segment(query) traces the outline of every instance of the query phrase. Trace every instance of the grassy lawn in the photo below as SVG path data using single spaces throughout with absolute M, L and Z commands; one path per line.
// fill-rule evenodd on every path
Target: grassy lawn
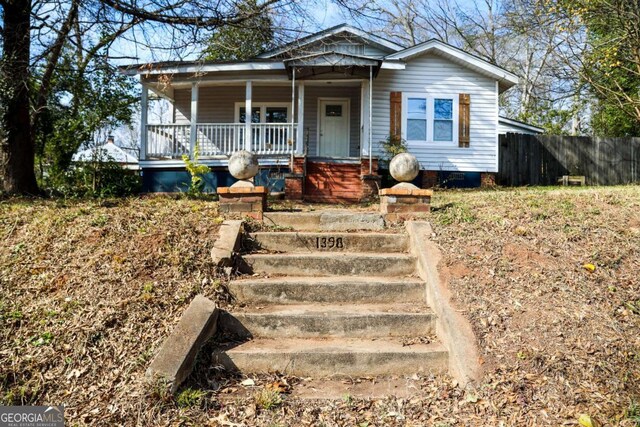
M 603 425 L 640 426 L 640 187 L 626 187 L 436 192 L 433 201 L 433 238 L 443 253 L 441 264 L 458 308 L 472 321 L 486 375 L 474 389 L 464 390 L 446 376 L 421 378 L 416 396 L 401 399 L 363 400 L 346 396 L 341 400 L 305 402 L 272 393 L 262 386 L 273 378 L 257 378 L 256 393 L 235 398 L 233 390 L 241 387 L 236 380 L 191 378 L 175 400 L 145 384 L 143 375 L 151 357 L 196 292 L 214 298 L 225 297 L 208 255 L 219 223 L 216 202 L 148 198 L 101 202 L 84 202 L 4 200 L 0 206 L 0 404 L 66 404 L 67 425 L 328 425 L 539 426 L 578 425 L 579 416 L 586 413 Z

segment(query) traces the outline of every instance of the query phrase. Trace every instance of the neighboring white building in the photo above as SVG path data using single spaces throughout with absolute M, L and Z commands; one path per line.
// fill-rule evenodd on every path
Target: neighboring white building
M 138 159 L 126 152 L 115 144 L 112 137 L 109 137 L 106 144 L 79 151 L 73 155 L 72 160 L 74 162 L 78 162 L 113 161 L 119 164 L 126 169 L 136 170 L 140 169 Z
M 524 122 L 499 116 L 498 131 L 499 134 L 513 133 L 530 134 L 540 134 L 544 133 L 544 129 L 539 127 L 528 124 Z
M 202 162 L 210 166 L 219 179 L 223 179 L 228 156 L 236 150 L 246 149 L 259 154 L 261 165 L 266 168 L 287 168 L 298 175 L 303 174 L 305 198 L 314 199 L 356 199 L 360 177 L 376 172 L 376 158 L 384 155 L 381 143 L 391 135 L 405 140 L 411 153 L 417 156 L 423 171 L 494 173 L 498 171 L 498 136 L 502 127 L 498 112 L 498 96 L 516 84 L 519 78 L 506 70 L 438 40 L 433 40 L 408 48 L 347 25 L 340 25 L 262 54 L 249 61 L 221 63 L 201 61 L 193 62 L 167 62 L 130 66 L 123 69 L 127 74 L 139 76 L 142 87 L 142 124 L 140 165 L 144 172 L 148 191 L 168 189 L 154 187 L 154 182 L 165 182 L 185 167 L 180 156 L 193 152 L 197 142 Z M 171 102 L 173 122 L 169 124 L 147 123 L 148 90 Z M 292 157 L 299 159 L 295 164 L 289 164 Z

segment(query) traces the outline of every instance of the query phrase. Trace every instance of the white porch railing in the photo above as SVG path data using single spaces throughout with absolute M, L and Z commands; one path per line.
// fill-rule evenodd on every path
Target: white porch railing
M 210 124 L 196 124 L 198 146 L 201 157 L 208 157 L 224 155 L 228 156 L 234 152 L 245 148 L 245 135 L 246 125 L 242 123 L 232 123 L 226 124 L 210 123 Z M 164 124 L 162 125 L 147 125 L 147 158 L 180 158 L 184 154 L 190 154 L 190 143 L 191 125 Z M 260 155 L 289 155 L 295 148 L 295 140 L 297 124 L 285 123 L 253 123 L 251 127 L 251 151 Z
M 180 158 L 184 154 L 189 154 L 190 148 L 190 125 L 163 124 L 158 125 L 147 125 L 147 139 L 146 156 L 152 158 Z

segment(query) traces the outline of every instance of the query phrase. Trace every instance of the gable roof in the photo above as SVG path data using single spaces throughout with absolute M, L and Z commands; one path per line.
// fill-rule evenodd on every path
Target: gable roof
M 292 49 L 299 48 L 342 33 L 347 33 L 360 38 L 370 45 L 381 47 L 392 52 L 396 52 L 405 48 L 393 42 L 344 23 L 330 28 L 310 35 L 299 39 L 267 52 L 258 55 L 257 58 L 272 58 L 288 51 Z
M 245 61 L 222 62 L 214 61 L 174 61 L 149 64 L 142 64 L 120 67 L 122 72 L 129 75 L 146 75 L 172 73 L 239 71 L 264 71 L 289 70 L 292 60 L 302 60 L 302 56 L 295 56 L 283 60 L 282 54 L 317 42 L 321 40 L 345 33 L 361 39 L 367 44 L 389 53 L 385 57 L 354 55 L 333 51 L 315 53 L 307 56 L 309 62 L 313 56 L 318 61 L 333 56 L 333 61 L 344 62 L 348 56 L 353 60 L 357 57 L 359 62 L 378 61 L 382 60 L 378 67 L 382 69 L 404 70 L 407 63 L 414 58 L 427 53 L 433 53 L 478 73 L 497 80 L 500 94 L 518 83 L 518 77 L 507 70 L 461 49 L 436 39 L 432 39 L 409 48 L 405 48 L 391 41 L 346 24 L 341 24 L 299 39 Z
M 430 39 L 430 40 L 394 53 L 385 57 L 384 60 L 401 60 L 406 61 L 423 54 L 431 52 L 441 55 L 452 61 L 485 75 L 489 76 L 499 81 L 500 93 L 518 83 L 518 77 L 514 74 L 503 68 L 493 64 L 483 59 L 436 39 Z

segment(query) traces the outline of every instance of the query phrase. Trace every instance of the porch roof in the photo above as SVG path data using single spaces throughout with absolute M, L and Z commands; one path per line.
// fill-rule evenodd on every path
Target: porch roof
M 287 59 L 283 61 L 290 79 L 292 77 L 294 68 L 297 79 L 311 78 L 331 73 L 344 74 L 347 78 L 355 76 L 364 78 L 368 78 L 370 69 L 372 69 L 374 78 L 378 74 L 383 62 L 382 60 L 363 56 L 355 55 L 332 51 L 328 51 Z
M 254 60 L 228 62 L 196 60 L 198 61 L 169 61 L 139 64 L 135 64 L 119 67 L 124 74 L 133 76 L 138 75 L 149 75 L 170 74 L 193 73 L 220 72 L 227 71 L 261 71 L 284 70 L 285 66 L 281 60 L 265 59 L 252 59 Z

